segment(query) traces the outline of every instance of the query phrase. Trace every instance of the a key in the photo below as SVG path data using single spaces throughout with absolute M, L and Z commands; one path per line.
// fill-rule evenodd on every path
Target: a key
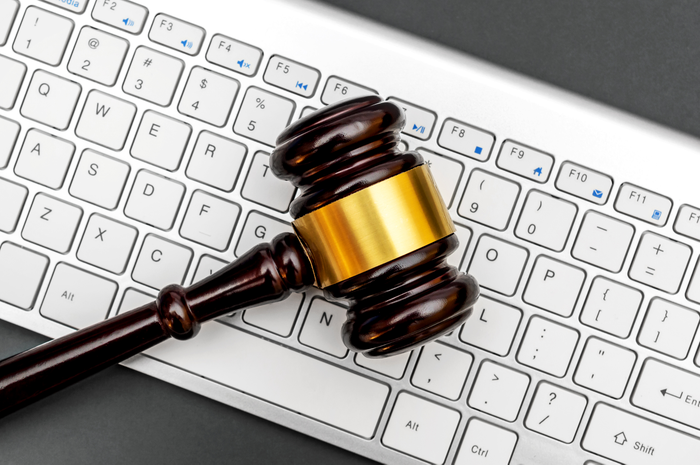
M 330 303 L 323 299 L 319 298 L 313 298 L 306 315 L 299 337 L 299 341 L 303 344 L 338 358 L 343 358 L 347 355 L 348 351 L 341 338 L 341 329 L 345 319 L 346 309 L 338 305 Z
M 545 256 L 539 256 L 536 261 L 532 271 L 523 296 L 523 300 L 532 305 L 565 317 L 571 316 L 583 285 L 586 275 L 583 270 Z
M 228 247 L 236 224 L 242 209 L 236 204 L 211 195 L 202 191 L 194 191 L 180 230 L 180 235 L 185 238 L 220 251 L 225 251 Z
M 123 149 L 135 116 L 137 108 L 131 103 L 93 89 L 87 98 L 76 129 L 76 136 L 116 151 Z
M 59 253 L 65 253 L 69 251 L 73 242 L 79 224 L 82 217 L 82 209 L 39 192 L 35 197 L 22 231 L 22 237 L 26 240 L 42 246 Z
M 64 17 L 30 5 L 26 11 L 13 45 L 13 50 L 17 53 L 37 60 L 52 66 L 58 66 L 61 62 L 74 27 L 73 21 Z
M 0 178 L 0 199 L 3 199 L 0 203 L 0 231 L 10 234 L 14 232 L 16 228 L 28 194 L 27 188 L 13 182 Z
M 77 252 L 77 256 L 79 260 L 115 274 L 120 274 L 124 273 L 138 234 L 136 229 L 98 214 L 93 214 L 90 218 Z
M 295 188 L 292 184 L 278 178 L 270 171 L 269 154 L 262 152 L 257 152 L 253 159 L 242 190 L 241 195 L 247 199 L 281 212 L 287 212 L 294 196 Z
M 127 32 L 133 34 L 140 34 L 144 27 L 148 13 L 147 8 L 132 2 L 125 0 L 95 0 L 92 17 L 97 21 Z
M 250 45 L 222 35 L 218 34 L 212 37 L 209 48 L 206 55 L 206 59 L 211 63 L 221 66 L 229 70 L 234 71 L 249 76 L 253 76 L 257 71 L 264 53 L 258 48 Z
M 464 257 L 472 236 L 472 232 L 471 229 L 465 226 L 455 223 L 455 233 L 459 241 L 459 245 L 455 251 L 447 257 L 447 263 L 452 266 L 461 269 Z
M 430 110 L 423 108 L 396 98 L 391 97 L 386 100 L 392 101 L 401 107 L 404 111 L 406 119 L 406 123 L 402 132 L 422 140 L 426 140 L 430 138 L 436 122 L 437 117 L 435 113 Z
M 14 149 L 21 128 L 19 124 L 12 120 L 10 120 L 0 116 L 0 169 L 4 169 L 7 165 Z
M 227 122 L 240 86 L 238 81 L 200 67 L 194 67 L 191 71 L 177 110 L 183 114 L 218 127 L 224 127 Z
M 315 69 L 284 57 L 277 55 L 273 55 L 270 59 L 263 78 L 266 82 L 272 85 L 304 97 L 308 98 L 314 95 L 320 76 L 320 72 Z
M 88 2 L 87 0 L 41 0 L 47 3 L 54 5 L 77 14 L 82 14 L 85 10 L 87 6 Z
M 547 183 L 554 163 L 554 157 L 548 154 L 514 141 L 510 140 L 506 140 L 502 145 L 499 156 L 497 160 L 497 164 L 500 168 L 515 174 L 539 183 Z
M 27 133 L 15 167 L 15 173 L 19 176 L 56 190 L 61 189 L 75 150 L 75 145 L 70 142 L 35 129 L 30 129 Z
M 678 211 L 676 221 L 674 225 L 674 229 L 677 233 L 696 240 L 700 241 L 700 209 L 687 205 L 682 205 Z
M 4 46 L 6 43 L 8 38 L 18 11 L 20 6 L 18 0 L 0 0 L 0 46 Z
M 700 321 L 700 315 L 695 311 L 659 298 L 653 298 L 650 303 L 637 341 L 642 345 L 675 358 L 682 359 L 686 358 Z
M 445 202 L 447 207 L 451 207 L 458 186 L 464 171 L 464 166 L 454 159 L 423 149 L 416 150 L 424 159 L 430 168 L 431 173 Z
M 130 152 L 133 157 L 170 171 L 176 171 L 179 167 L 192 132 L 192 127 L 188 124 L 150 110 L 144 113 Z
M 68 64 L 68 70 L 72 73 L 97 82 L 110 87 L 115 85 L 126 56 L 129 45 L 128 41 L 94 28 L 85 26 L 80 33 Z
M 204 29 L 187 22 L 181 20 L 164 14 L 158 14 L 154 19 L 149 35 L 150 40 L 170 48 L 193 56 L 198 54 L 203 44 L 205 33 Z
M 457 211 L 460 216 L 498 230 L 506 230 L 520 191 L 520 186 L 513 182 L 480 170 L 473 170 L 469 179 L 466 190 Z
M 482 349 L 500 356 L 508 355 L 511 347 L 523 313 L 518 309 L 481 295 L 474 308 L 472 316 L 465 322 L 460 334 L 460 340 L 468 344 Z
M 246 93 L 235 123 L 233 128 L 235 133 L 252 139 L 270 146 L 274 146 L 277 136 L 289 123 L 295 108 L 295 102 L 255 87 L 249 87 Z
M 33 75 L 20 111 L 23 116 L 51 127 L 62 131 L 67 129 L 74 113 L 78 100 L 82 91 L 80 84 L 62 78 L 38 69 Z
M 506 465 L 510 464 L 512 455 L 518 440 L 517 434 L 510 431 L 487 423 L 476 418 L 472 418 L 469 422 L 454 465 Z
M 600 205 L 605 205 L 612 190 L 613 182 L 612 178 L 606 175 L 582 166 L 569 162 L 564 162 L 561 167 L 555 185 L 559 190 Z
M 368 95 L 377 94 L 377 92 L 371 89 L 335 76 L 331 76 L 328 80 L 321 96 L 321 100 L 326 106 L 337 102 L 341 100 L 353 98 Z
M 629 274 L 631 279 L 643 283 L 671 294 L 678 292 L 693 250 L 687 245 L 650 232 L 645 232 L 641 237 Z
M 283 337 L 289 337 L 291 334 L 300 309 L 304 299 L 304 293 L 300 294 L 294 293 L 286 300 L 266 305 L 264 308 L 257 308 L 250 311 L 244 311 L 242 318 L 245 323 Z
M 636 360 L 636 354 L 630 350 L 593 337 L 587 341 L 573 379 L 575 383 L 592 390 L 617 399 L 621 398 L 624 393 Z
M 664 226 L 668 219 L 672 206 L 672 201 L 668 198 L 645 189 L 628 183 L 625 183 L 621 185 L 614 207 L 617 211 L 645 222 L 659 226 Z
M 219 259 L 208 255 L 203 255 L 200 259 L 191 282 L 193 284 L 199 281 L 212 275 L 216 272 L 228 265 L 228 262 Z
M 121 314 L 151 303 L 156 300 L 156 296 L 149 295 L 135 289 L 130 288 L 124 292 L 117 314 Z
M 48 258 L 27 248 L 5 241 L 0 247 L 0 300 L 25 310 L 33 308 L 40 287 L 43 281 L 49 262 Z
M 530 383 L 530 379 L 527 375 L 487 360 L 482 363 L 468 399 L 468 405 L 475 409 L 509 422 L 515 421 L 522 405 L 524 397 Z
M 290 224 L 276 219 L 260 213 L 256 211 L 251 211 L 248 215 L 242 232 L 235 250 L 236 257 L 240 257 L 256 245 L 262 242 L 266 242 L 271 240 L 278 235 L 286 232 L 293 233 L 293 229 Z
M 402 379 L 412 352 L 405 352 L 395 356 L 383 358 L 369 358 L 360 353 L 355 354 L 355 363 L 360 366 L 395 379 Z
M 438 342 L 431 342 L 422 348 L 418 362 L 410 381 L 414 386 L 452 400 L 457 400 L 461 394 L 473 361 L 473 356 L 466 352 L 459 350 Z
M 26 73 L 27 69 L 25 64 L 0 55 L 0 69 L 2 69 L 2 73 L 0 73 L 0 109 L 11 110 L 14 106 Z M 0 0 L 0 11 L 2 8 L 2 0 Z M 0 16 L 1 19 L 1 11 Z M 0 157 L 1 160 L 1 152 Z
M 136 49 L 122 88 L 125 93 L 138 97 L 164 107 L 170 105 L 184 69 L 184 63 L 180 60 L 143 46 Z
M 543 381 L 538 387 L 525 420 L 525 426 L 529 429 L 565 443 L 573 442 L 587 404 L 586 398 L 581 395 Z
M 158 175 L 145 170 L 140 170 L 135 180 L 124 211 L 125 215 L 136 220 L 163 230 L 168 230 L 172 228 L 186 188 L 180 183 Z
M 240 143 L 207 131 L 202 131 L 199 136 L 192 152 L 186 172 L 188 177 L 213 187 L 229 192 L 233 190 L 240 173 L 247 151 L 247 147 Z
M 588 211 L 584 216 L 579 232 L 572 250 L 572 256 L 577 259 L 615 273 L 621 270 L 631 243 L 635 231 L 632 225 L 594 211 Z
M 576 205 L 541 192 L 533 190 L 528 194 L 514 233 L 522 239 L 542 246 L 554 251 L 561 252 L 564 248 L 577 213 Z
M 566 374 L 579 338 L 578 332 L 567 327 L 536 316 L 531 319 L 517 355 L 517 360 L 522 364 L 561 378 Z
M 442 147 L 476 160 L 481 161 L 486 161 L 490 156 L 495 140 L 495 136 L 491 133 L 481 130 L 462 122 L 452 119 L 446 119 L 442 127 L 440 135 L 438 139 L 438 144 Z
M 117 207 L 126 183 L 130 170 L 129 165 L 119 160 L 88 149 L 83 152 L 69 189 L 70 195 L 107 209 L 112 210 Z
M 481 286 L 507 296 L 511 296 L 515 294 L 517 288 L 529 255 L 526 249 L 487 235 L 482 235 L 480 238 L 468 269 L 469 273 L 475 276 L 479 276 L 479 282 Z
M 132 273 L 132 278 L 138 282 L 156 289 L 160 289 L 169 284 L 175 283 L 182 285 L 193 255 L 190 249 L 163 238 L 150 234 L 145 238 Z
M 582 323 L 621 338 L 625 338 L 629 336 L 643 298 L 642 293 L 636 289 L 618 283 L 599 276 L 594 279 L 590 289 L 580 317 Z

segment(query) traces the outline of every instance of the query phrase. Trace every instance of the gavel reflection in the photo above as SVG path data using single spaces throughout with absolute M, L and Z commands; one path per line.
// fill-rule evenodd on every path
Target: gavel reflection
M 404 352 L 448 333 L 466 320 L 480 292 L 476 281 L 446 263 L 446 257 L 458 247 L 454 226 L 422 157 L 414 152 L 400 152 L 398 144 L 405 118 L 400 108 L 373 95 L 340 102 L 325 108 L 293 124 L 282 133 L 271 156 L 271 168 L 274 174 L 293 183 L 302 192 L 290 207 L 296 234 L 286 233 L 276 237 L 268 244 L 260 244 L 219 272 L 187 288 L 173 284 L 162 289 L 155 302 L 71 334 L 0 362 L 0 417 L 172 337 L 183 341 L 195 336 L 202 322 L 239 310 L 281 300 L 316 285 L 331 300 L 346 300 L 350 306 L 341 332 L 346 347 L 371 357 L 382 357 Z

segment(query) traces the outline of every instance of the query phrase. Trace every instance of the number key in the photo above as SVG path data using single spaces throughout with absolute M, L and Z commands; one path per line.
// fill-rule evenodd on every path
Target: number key
M 520 191 L 520 186 L 513 182 L 490 174 L 480 170 L 474 170 L 471 175 L 464 195 L 458 210 L 459 215 L 463 217 L 498 230 L 505 230 L 512 214 L 514 206 Z
M 172 100 L 184 68 L 184 63 L 180 60 L 146 47 L 139 47 L 135 53 L 123 85 L 124 92 L 162 106 L 169 106 Z
M 178 112 L 219 127 L 223 127 L 227 123 L 232 107 L 240 86 L 238 81 L 200 67 L 194 67 L 191 72 L 183 94 L 178 106 Z
M 255 87 L 250 87 L 247 91 L 245 97 L 233 128 L 235 133 L 274 147 L 277 136 L 289 123 L 295 108 L 294 102 Z
M 563 250 L 569 235 L 575 217 L 577 213 L 577 207 L 572 203 L 558 199 L 545 193 L 533 190 L 528 195 L 515 231 L 516 236 L 555 251 Z
M 28 7 L 13 45 L 13 50 L 17 53 L 37 60 L 52 66 L 56 66 L 60 64 L 74 27 L 73 21 L 42 9 L 34 7 Z
M 86 26 L 81 31 L 68 65 L 68 70 L 72 73 L 111 87 L 115 85 L 130 44 L 125 40 L 108 33 Z

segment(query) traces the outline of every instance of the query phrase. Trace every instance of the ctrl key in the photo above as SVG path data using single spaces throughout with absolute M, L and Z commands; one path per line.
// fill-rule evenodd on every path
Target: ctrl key
M 43 280 L 49 261 L 45 256 L 9 242 L 5 242 L 0 247 L 0 301 L 5 302 L 26 310 L 31 309 L 35 302 L 37 294 Z
M 509 465 L 518 438 L 515 433 L 474 418 L 469 422 L 466 432 L 458 453 L 455 465 Z

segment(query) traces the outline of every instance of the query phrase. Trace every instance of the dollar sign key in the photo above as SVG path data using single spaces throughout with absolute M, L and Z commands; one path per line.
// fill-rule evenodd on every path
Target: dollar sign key
M 201 82 L 200 86 L 203 90 L 204 89 L 207 87 L 208 81 L 205 79 L 204 78 Z

